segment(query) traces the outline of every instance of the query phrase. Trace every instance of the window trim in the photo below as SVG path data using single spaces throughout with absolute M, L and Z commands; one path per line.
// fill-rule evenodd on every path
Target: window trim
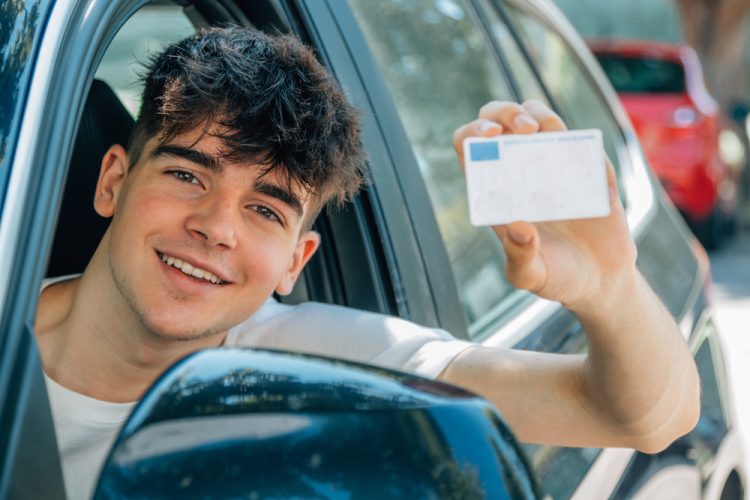
M 494 11 L 496 16 L 506 27 L 512 38 L 514 43 L 532 75 L 536 80 L 541 89 L 552 108 L 559 116 L 563 117 L 563 114 L 557 101 L 550 91 L 539 70 L 530 55 L 521 37 L 509 16 L 504 5 L 500 2 L 496 0 L 486 0 L 486 4 Z M 485 19 L 485 8 L 480 4 L 480 0 L 472 0 L 481 16 L 484 20 L 485 29 L 489 35 L 496 50 L 502 59 L 504 68 L 515 82 L 516 79 L 511 70 L 505 62 L 507 59 L 503 48 L 494 33 L 490 21 Z M 517 95 L 522 97 L 522 92 L 518 91 Z
M 558 34 L 579 64 L 580 69 L 591 82 L 601 98 L 613 113 L 614 122 L 618 126 L 625 148 L 618 148 L 618 155 L 625 159 L 630 168 L 624 170 L 622 182 L 628 204 L 627 212 L 628 222 L 634 238 L 638 241 L 648 224 L 656 214 L 657 210 L 655 196 L 649 180 L 648 167 L 640 150 L 640 146 L 633 130 L 632 124 L 614 89 L 596 60 L 578 33 L 559 8 L 552 1 L 542 0 L 490 0 L 496 4 L 502 2 L 511 4 L 542 22 L 552 31 Z
M 481 30 L 483 36 L 492 55 L 496 65 L 506 80 L 509 89 L 515 100 L 519 102 L 522 101 L 522 92 L 514 74 L 513 74 L 505 56 L 505 53 L 493 33 L 490 22 L 480 4 L 478 0 L 466 0 L 477 28 Z

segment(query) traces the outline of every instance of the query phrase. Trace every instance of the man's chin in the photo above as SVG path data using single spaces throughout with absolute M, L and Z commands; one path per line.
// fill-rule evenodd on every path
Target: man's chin
M 171 342 L 188 342 L 211 338 L 228 331 L 229 325 L 206 322 L 206 318 L 220 318 L 225 316 L 220 311 L 212 310 L 203 310 L 199 307 L 191 306 L 164 298 L 169 296 L 152 293 L 138 294 L 134 290 L 150 288 L 143 285 L 138 287 L 129 279 L 117 272 L 110 257 L 110 267 L 115 286 L 128 306 L 134 317 L 141 325 L 147 336 Z M 223 336 L 217 339 L 216 346 L 222 342 Z
M 162 322 L 145 320 L 144 323 L 149 334 L 163 341 L 178 342 L 190 342 L 210 339 L 215 337 L 218 345 L 222 342 L 228 328 L 223 326 L 213 325 L 202 326 L 169 323 L 165 324 Z

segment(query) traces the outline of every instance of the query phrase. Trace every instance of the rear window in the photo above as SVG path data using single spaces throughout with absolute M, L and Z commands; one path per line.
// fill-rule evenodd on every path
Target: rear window
M 631 57 L 609 54 L 600 54 L 596 56 L 616 90 L 620 93 L 681 93 L 685 91 L 685 80 L 683 68 L 679 63 L 652 58 L 636 57 Z

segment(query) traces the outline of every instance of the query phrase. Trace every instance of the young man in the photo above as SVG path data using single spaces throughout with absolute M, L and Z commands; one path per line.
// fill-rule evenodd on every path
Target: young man
M 319 244 L 319 236 L 309 229 L 320 208 L 331 200 L 344 201 L 360 188 L 364 162 L 356 113 L 311 52 L 289 36 L 273 38 L 244 28 L 208 29 L 168 49 L 154 60 L 147 77 L 142 108 L 128 148 L 113 144 L 103 159 L 94 204 L 98 213 L 113 220 L 83 275 L 46 285 L 40 297 L 36 326 L 70 498 L 90 497 L 101 462 L 130 408 L 163 370 L 190 351 L 222 345 L 250 345 L 319 353 L 413 371 L 472 389 L 495 403 L 521 440 L 570 446 L 631 447 L 655 453 L 694 426 L 699 413 L 698 381 L 694 363 L 675 323 L 635 268 L 636 252 L 618 196 L 613 169 L 608 165 L 612 212 L 607 218 L 539 224 L 518 223 L 494 228 L 507 253 L 507 276 L 513 285 L 562 303 L 578 316 L 590 339 L 587 357 L 487 349 L 399 319 L 324 304 L 282 305 L 269 298 L 273 292 L 286 295 Z M 460 163 L 464 137 L 560 130 L 565 124 L 544 105 L 491 102 L 480 110 L 478 119 L 458 129 L 453 139 Z

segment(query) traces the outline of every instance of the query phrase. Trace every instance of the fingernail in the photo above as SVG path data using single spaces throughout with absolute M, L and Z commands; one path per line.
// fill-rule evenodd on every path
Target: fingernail
M 515 128 L 522 128 L 531 126 L 532 127 L 536 127 L 537 125 L 536 121 L 524 114 L 518 114 L 514 119 L 514 124 Z
M 531 235 L 519 233 L 509 228 L 508 229 L 508 235 L 511 240 L 517 245 L 524 245 L 528 244 L 531 240 Z
M 478 129 L 479 133 L 483 133 L 491 129 L 496 128 L 501 128 L 499 124 L 495 122 L 488 120 L 484 120 L 479 124 Z

